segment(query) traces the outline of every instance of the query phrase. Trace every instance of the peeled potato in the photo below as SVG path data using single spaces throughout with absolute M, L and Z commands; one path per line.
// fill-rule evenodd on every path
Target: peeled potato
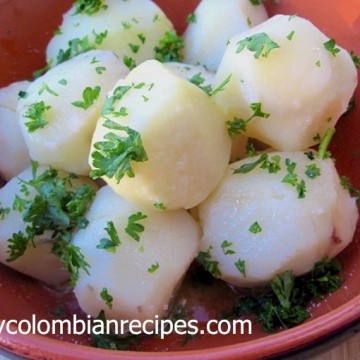
M 223 115 L 205 92 L 173 72 L 165 65 L 155 60 L 148 60 L 130 72 L 127 77 L 116 84 L 113 91 L 108 95 L 107 104 L 111 104 L 109 112 L 101 117 L 98 121 L 92 142 L 92 148 L 89 161 L 94 170 L 104 169 L 108 171 L 101 176 L 116 192 L 128 200 L 152 207 L 156 204 L 162 204 L 166 209 L 191 208 L 206 198 L 223 176 L 229 160 L 231 141 L 226 131 Z M 135 146 L 139 140 L 130 141 L 130 136 L 123 131 L 109 128 L 105 123 L 110 120 L 116 125 L 126 126 L 138 133 L 141 138 L 140 142 L 147 156 L 133 160 L 132 154 L 140 150 Z M 108 136 L 122 136 L 126 148 L 114 155 L 106 147 L 115 145 L 116 141 L 110 140 Z M 122 171 L 123 178 L 118 178 L 109 172 L 115 169 L 116 161 L 120 161 L 116 168 L 131 166 L 133 174 Z
M 266 9 L 262 4 L 253 6 L 249 0 L 228 0 L 224 1 L 214 0 L 202 0 L 194 11 L 195 16 L 194 21 L 189 23 L 184 35 L 184 62 L 203 65 L 210 70 L 215 71 L 217 70 L 228 41 L 234 35 L 240 33 L 268 19 Z
M 16 196 L 26 200 L 33 200 L 38 193 L 33 187 L 27 186 L 29 192 L 28 196 L 21 190 L 23 183 L 18 180 L 28 181 L 33 179 L 32 172 L 32 168 L 27 168 L 16 177 L 7 182 L 4 187 L 0 189 L 0 227 L 0 262 L 18 271 L 51 285 L 58 286 L 69 279 L 69 273 L 63 269 L 65 265 L 52 251 L 53 243 L 52 232 L 47 232 L 41 235 L 36 235 L 34 239 L 34 244 L 29 242 L 23 255 L 10 262 L 6 260 L 9 258 L 9 241 L 14 235 L 19 233 L 26 234 L 26 229 L 29 224 L 23 220 L 23 211 L 13 210 L 13 204 Z M 87 178 L 71 179 L 72 188 L 76 188 L 86 184 L 96 188 L 94 182 Z M 41 174 L 49 167 L 45 166 L 40 166 L 37 171 L 37 174 Z M 58 174 L 59 178 L 64 178 L 70 174 L 59 170 Z
M 277 15 L 265 22 L 232 38 L 225 52 L 215 78 L 214 87 L 227 83 L 213 98 L 226 112 L 228 122 L 238 118 L 247 121 L 254 113 L 252 105 L 261 104 L 262 111 L 269 117 L 256 116 L 247 123 L 245 135 L 257 139 L 278 150 L 302 150 L 314 145 L 319 137 L 323 137 L 328 128 L 334 127 L 339 118 L 346 110 L 357 83 L 357 72 L 349 53 L 333 43 L 319 30 L 307 20 L 296 16 Z
M 303 152 L 269 152 L 267 160 L 273 162 L 278 158 L 280 170 L 272 173 L 261 160 L 251 171 L 244 173 L 234 173 L 234 169 L 238 169 L 247 164 L 256 164 L 261 155 L 231 164 L 223 180 L 209 198 L 198 206 L 200 220 L 203 230 L 203 236 L 201 240 L 201 251 L 210 255 L 209 261 L 218 262 L 218 277 L 233 285 L 247 287 L 266 284 L 275 276 L 287 270 L 291 270 L 297 276 L 310 271 L 316 262 L 327 256 L 332 258 L 345 248 L 352 240 L 358 218 L 358 212 L 355 201 L 341 185 L 332 160 L 309 159 Z M 295 181 L 291 185 L 291 178 Z
M 63 22 L 58 33 L 52 38 L 48 45 L 46 52 L 47 60 L 49 64 L 53 65 L 57 63 L 58 55 L 70 48 L 69 42 L 76 43 L 80 43 L 75 47 L 80 51 L 84 48 L 94 48 L 104 50 L 111 50 L 121 59 L 125 57 L 133 59 L 137 65 L 144 61 L 155 57 L 155 52 L 154 48 L 161 45 L 159 40 L 163 39 L 167 31 L 173 31 L 173 25 L 163 12 L 154 2 L 147 0 L 129 0 L 125 1 L 113 0 L 103 0 L 99 9 L 90 15 L 86 11 L 82 13 L 77 13 L 76 7 L 72 7 L 63 17 Z
M 0 89 L 0 155 L 0 176 L 8 181 L 13 177 L 30 166 L 30 158 L 28 152 L 21 130 L 16 112 L 16 108 L 19 97 L 19 93 L 25 91 L 29 83 L 26 81 L 22 81 L 13 83 L 6 87 Z
M 92 135 L 107 92 L 111 89 L 118 79 L 126 75 L 129 71 L 122 62 L 110 51 L 93 50 L 78 56 L 53 68 L 30 84 L 26 91 L 27 95 L 19 100 L 17 110 L 22 130 L 31 158 L 42 164 L 47 164 L 51 166 L 81 175 L 87 175 L 90 169 L 87 161 Z M 42 119 L 45 119 L 45 123 L 41 124 Z
M 80 248 L 90 266 L 89 275 L 82 271 L 74 290 L 77 299 L 80 306 L 86 313 L 95 317 L 104 309 L 107 319 L 124 320 L 136 320 L 140 321 L 160 319 L 166 314 L 170 307 L 178 286 L 198 251 L 200 233 L 198 223 L 184 210 L 166 211 L 162 212 L 144 207 L 127 201 L 113 192 L 110 187 L 106 186 L 99 190 L 92 206 L 87 216 L 90 222 L 87 228 L 76 233 L 73 243 Z M 113 224 L 121 243 L 112 252 L 102 248 L 98 248 L 102 239 L 109 239 L 109 234 L 106 230 L 110 221 Z M 127 227 L 131 216 L 139 213 L 145 217 L 137 222 L 143 226 L 137 241 L 125 231 Z M 101 294 L 105 290 L 112 298 L 111 304 L 106 304 Z M 154 324 L 148 323 L 147 329 L 153 328 Z

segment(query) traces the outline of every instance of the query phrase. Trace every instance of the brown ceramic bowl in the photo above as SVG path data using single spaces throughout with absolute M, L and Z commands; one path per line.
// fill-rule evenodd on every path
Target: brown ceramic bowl
M 186 346 L 181 346 L 181 340 L 171 335 L 162 340 L 158 338 L 143 339 L 142 352 L 132 351 L 113 351 L 91 348 L 88 336 L 53 335 L 49 336 L 33 335 L 12 335 L 4 331 L 0 335 L 0 346 L 9 351 L 22 356 L 37 359 L 97 359 L 101 358 L 118 359 L 233 359 L 237 358 L 246 359 L 277 357 L 297 351 L 341 333 L 360 321 L 360 232 L 358 226 L 353 243 L 338 257 L 343 266 L 344 285 L 335 293 L 311 306 L 312 317 L 304 323 L 292 329 L 269 335 L 256 328 L 252 335 L 201 336 L 188 342 Z M 74 0 L 0 0 L 0 86 L 4 86 L 14 81 L 30 78 L 33 71 L 43 67 L 45 63 L 45 47 L 53 32 L 61 22 L 62 13 L 68 9 Z M 52 290 L 33 280 L 0 265 L 0 319 L 11 320 L 31 319 L 34 313 L 38 319 L 49 319 L 54 316 L 54 311 L 61 309 L 69 319 L 73 314 L 82 315 L 71 292 Z M 360 6 L 357 0 L 317 0 L 315 5 L 313 0 L 281 0 L 280 4 L 274 4 L 272 0 L 267 0 L 266 5 L 270 16 L 276 13 L 302 16 L 308 18 L 331 38 L 336 39 L 337 43 L 348 50 L 360 55 Z M 360 143 L 358 136 L 360 129 L 360 106 L 338 122 L 336 135 L 331 147 L 340 174 L 348 176 L 355 187 L 360 188 Z M 199 292 L 194 294 L 191 301 L 208 317 L 214 316 L 217 306 L 225 305 L 229 297 L 229 290 L 219 284 L 215 290 Z M 178 30 L 182 32 L 186 24 L 185 17 L 196 7 L 197 0 L 174 1 L 155 0 L 162 7 L 173 21 Z M 360 105 L 360 87 L 355 94 L 355 101 Z

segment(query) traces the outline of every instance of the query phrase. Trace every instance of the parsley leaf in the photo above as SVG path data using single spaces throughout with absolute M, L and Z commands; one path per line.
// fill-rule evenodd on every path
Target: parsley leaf
M 221 276 L 221 272 L 219 268 L 219 262 L 217 261 L 211 260 L 211 250 L 214 248 L 210 245 L 207 251 L 200 251 L 197 257 L 197 259 L 198 263 L 204 267 L 204 269 L 211 273 L 214 276 Z
M 71 173 L 66 177 L 62 178 L 58 176 L 58 171 L 50 167 L 41 174 L 37 176 L 38 164 L 34 161 L 32 164 L 32 179 L 28 181 L 19 179 L 22 184 L 21 191 L 26 198 L 24 199 L 17 195 L 14 200 L 13 208 L 18 211 L 22 212 L 23 221 L 29 225 L 26 228 L 25 233 L 19 232 L 10 239 L 8 239 L 9 244 L 8 248 L 9 256 L 7 260 L 9 262 L 14 261 L 25 253 L 27 245 L 31 242 L 35 247 L 34 240 L 36 236 L 48 233 L 53 242 L 52 252 L 65 262 L 65 266 L 70 272 L 72 286 L 76 283 L 80 268 L 87 272 L 89 266 L 86 262 L 79 248 L 71 244 L 71 240 L 72 234 L 75 229 L 82 229 L 86 227 L 88 223 L 85 214 L 90 203 L 95 195 L 95 191 L 90 185 L 83 185 L 74 189 L 70 181 L 77 176 Z M 35 195 L 30 197 L 30 187 L 35 191 Z
M 104 4 L 105 3 L 101 0 L 77 0 L 74 4 L 73 6 L 75 7 L 75 11 L 73 15 L 80 14 L 85 14 L 91 16 L 103 9 L 104 10 L 108 8 L 108 6 Z
M 343 188 L 348 191 L 349 191 L 350 195 L 355 197 L 357 205 L 360 206 L 360 190 L 356 189 L 351 183 L 349 178 L 345 176 L 341 176 L 340 179 L 340 183 Z
M 107 252 L 114 253 L 116 252 L 116 248 L 121 244 L 118 234 L 113 222 L 109 220 L 105 229 L 110 238 L 111 239 L 103 238 L 100 240 L 100 244 L 95 247 L 98 249 L 103 249 L 107 251 Z
M 133 238 L 134 240 L 139 241 L 140 239 L 139 233 L 143 232 L 146 229 L 143 225 L 138 223 L 138 221 L 142 220 L 147 218 L 147 215 L 145 215 L 141 212 L 137 212 L 137 213 L 130 215 L 128 219 L 128 223 L 125 229 L 125 232 Z
M 247 125 L 253 118 L 258 117 L 263 118 L 267 118 L 271 115 L 262 111 L 262 104 L 260 103 L 253 103 L 249 105 L 252 111 L 253 109 L 253 114 L 247 119 L 245 120 L 241 118 L 236 118 L 235 116 L 234 120 L 230 121 L 226 121 L 226 124 L 229 126 L 228 131 L 230 137 L 234 139 L 236 136 L 247 131 Z
M 306 320 L 311 315 L 307 307 L 311 300 L 321 298 L 330 293 L 334 292 L 340 287 L 342 282 L 338 275 L 341 269 L 340 264 L 335 260 L 330 260 L 326 258 L 315 264 L 313 270 L 308 274 L 295 278 L 290 270 L 276 276 L 271 282 L 271 290 L 263 293 L 262 295 L 255 297 L 251 295 L 238 298 L 236 304 L 228 318 L 247 316 L 255 313 L 257 322 L 261 323 L 265 331 L 272 332 L 283 329 L 290 328 L 299 324 Z
M 3 208 L 1 202 L 0 205 L 0 220 L 4 220 L 5 217 L 10 213 L 11 209 L 8 207 Z
M 223 251 L 224 255 L 230 255 L 235 254 L 235 251 L 231 249 L 229 249 L 233 244 L 234 243 L 227 241 L 229 240 L 224 240 L 221 245 L 221 247 Z
M 335 128 L 329 128 L 322 139 L 320 137 L 320 141 L 321 141 L 319 146 L 318 153 L 317 157 L 321 160 L 328 158 L 331 156 L 331 153 L 328 151 L 327 150 L 330 143 L 335 133 Z
M 156 262 L 150 266 L 147 270 L 148 272 L 152 274 L 153 273 L 158 270 L 160 266 L 158 262 Z
M 101 86 L 96 86 L 92 89 L 91 87 L 86 87 L 83 91 L 82 95 L 83 99 L 83 101 L 78 101 L 72 102 L 72 105 L 82 108 L 86 110 L 94 104 L 94 103 L 98 98 L 101 90 Z
M 177 35 L 174 31 L 166 31 L 164 37 L 160 40 L 159 45 L 154 48 L 155 54 L 155 59 L 161 62 L 170 62 L 174 61 L 177 62 L 181 62 L 182 58 L 180 51 L 184 46 L 182 37 Z
M 338 48 L 336 47 L 336 43 L 334 39 L 329 39 L 328 41 L 323 44 L 326 50 L 332 54 L 334 56 L 336 56 L 339 51 L 340 53 L 340 48 Z
M 92 326 L 91 336 L 92 342 L 91 346 L 97 348 L 112 350 L 120 350 L 124 351 L 130 349 L 132 345 L 135 345 L 139 337 L 135 335 L 131 335 L 121 338 L 117 335 L 112 333 L 106 333 L 107 326 L 106 321 L 105 313 L 102 309 L 96 319 L 93 319 Z
M 107 133 L 103 138 L 107 141 L 98 142 L 94 144 L 95 151 L 91 155 L 93 159 L 93 165 L 95 169 L 91 171 L 90 176 L 94 178 L 98 178 L 102 176 L 106 176 L 109 178 L 115 177 L 118 183 L 126 175 L 132 178 L 135 176 L 131 163 L 132 161 L 139 162 L 143 162 L 148 160 L 146 152 L 143 146 L 140 134 L 136 131 L 128 127 L 116 123 L 110 120 L 106 120 L 103 126 L 110 129 L 124 131 L 127 136 L 123 136 L 117 135 L 112 132 Z
M 32 120 L 24 123 L 27 128 L 29 133 L 31 133 L 39 129 L 43 128 L 48 124 L 48 120 L 46 119 L 45 112 L 51 109 L 51 106 L 45 104 L 44 101 L 39 101 L 41 102 L 36 102 L 30 105 L 27 110 L 23 116 Z
M 113 296 L 112 296 L 108 293 L 108 289 L 107 288 L 103 288 L 100 294 L 101 299 L 104 300 L 105 303 L 111 311 L 113 304 Z
M 262 230 L 262 229 L 258 222 L 257 221 L 255 222 L 249 227 L 249 231 L 254 234 L 260 233 Z
M 271 40 L 269 36 L 265 33 L 258 33 L 239 41 L 238 46 L 236 53 L 240 53 L 242 51 L 246 48 L 250 51 L 255 53 L 253 58 L 257 59 L 261 56 L 267 58 L 272 50 L 280 47 L 278 44 Z
M 238 259 L 234 264 L 235 266 L 238 270 L 243 276 L 244 277 L 246 277 L 246 270 L 245 261 L 240 259 Z
M 315 164 L 310 164 L 312 165 L 308 165 L 307 164 L 305 173 L 309 178 L 313 179 L 321 175 L 321 171 L 319 167 Z

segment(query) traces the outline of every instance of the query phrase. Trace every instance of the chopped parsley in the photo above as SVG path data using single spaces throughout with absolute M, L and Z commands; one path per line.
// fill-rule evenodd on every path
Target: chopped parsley
M 72 187 L 71 181 L 78 176 L 71 174 L 61 179 L 58 175 L 58 171 L 50 167 L 41 174 L 37 175 L 38 163 L 32 162 L 32 179 L 28 181 L 19 179 L 22 185 L 21 190 L 24 196 L 22 199 L 19 195 L 14 201 L 14 210 L 22 212 L 23 221 L 27 224 L 25 232 L 19 232 L 14 234 L 12 238 L 8 239 L 9 244 L 8 249 L 9 256 L 7 261 L 12 262 L 24 254 L 29 243 L 32 243 L 35 247 L 34 240 L 36 236 L 48 233 L 53 242 L 52 252 L 58 256 L 65 264 L 71 275 L 71 285 L 75 284 L 79 275 L 79 269 L 83 269 L 87 273 L 89 267 L 84 258 L 79 248 L 71 244 L 72 232 L 77 229 L 85 229 L 88 223 L 85 214 L 90 203 L 95 195 L 95 191 L 90 185 L 83 185 L 77 188 Z M 35 190 L 36 195 L 30 197 L 30 189 Z
M 349 178 L 345 176 L 341 176 L 340 179 L 340 183 L 343 188 L 348 191 L 349 191 L 350 195 L 355 197 L 357 205 L 360 205 L 360 190 L 356 189 L 351 183 Z
M 269 173 L 276 173 L 281 170 L 280 162 L 281 158 L 279 155 L 275 155 L 270 158 L 268 154 L 261 154 L 258 159 L 253 162 L 244 164 L 242 165 L 237 169 L 233 169 L 233 174 L 245 174 L 253 170 L 258 166 L 262 169 L 268 170 Z
M 140 242 L 140 238 L 139 233 L 144 232 L 145 228 L 141 223 L 140 225 L 139 221 L 147 218 L 147 215 L 146 215 L 141 212 L 137 212 L 137 213 L 130 215 L 128 219 L 128 223 L 125 229 L 125 232 L 135 240 Z
M 187 17 L 186 19 L 187 23 L 196 23 L 197 20 L 196 15 L 195 13 L 190 13 Z
M 271 115 L 270 114 L 263 112 L 261 108 L 263 104 L 259 103 L 254 103 L 250 104 L 251 111 L 253 109 L 253 113 L 249 118 L 245 120 L 241 118 L 236 118 L 235 116 L 234 120 L 230 121 L 225 121 L 228 126 L 228 133 L 233 140 L 236 136 L 242 133 L 245 133 L 247 129 L 247 125 L 253 118 L 258 117 L 263 118 L 267 118 Z
M 261 232 L 262 230 L 262 229 L 258 222 L 257 221 L 255 222 L 249 227 L 249 231 L 254 234 L 257 234 Z
M 105 5 L 103 0 L 76 0 L 76 1 L 73 6 L 75 7 L 75 13 L 72 15 L 81 14 L 85 14 L 91 16 L 95 14 L 101 10 L 106 10 L 109 6 Z
M 223 251 L 224 255 L 231 255 L 235 254 L 235 251 L 229 248 L 233 245 L 233 243 L 228 241 L 229 240 L 224 240 L 221 245 L 221 247 Z
M 30 105 L 27 110 L 23 117 L 28 118 L 32 121 L 28 121 L 24 123 L 27 128 L 28 132 L 31 133 L 39 129 L 43 128 L 48 124 L 48 120 L 46 119 L 45 112 L 51 109 L 51 106 L 44 103 L 44 101 L 39 101 L 41 102 L 36 102 Z
M 246 47 L 249 51 L 254 52 L 254 58 L 257 59 L 261 56 L 267 58 L 272 50 L 281 47 L 270 38 L 266 33 L 258 33 L 239 41 L 236 53 L 241 53 L 239 52 L 243 51 Z
M 156 262 L 150 266 L 147 270 L 148 272 L 152 274 L 152 273 L 156 272 L 159 268 L 160 266 L 158 262 Z
M 338 277 L 342 266 L 335 260 L 330 260 L 326 257 L 324 260 L 317 262 L 311 272 L 303 276 L 295 277 L 290 270 L 276 276 L 271 282 L 271 290 L 256 297 L 250 295 L 243 297 L 239 297 L 229 317 L 240 317 L 252 314 L 256 315 L 256 321 L 262 324 L 265 331 L 272 332 L 293 327 L 301 323 L 311 316 L 307 307 L 311 300 L 321 298 L 336 291 L 341 285 L 343 281 Z
M 285 161 L 286 167 L 288 172 L 282 180 L 282 182 L 290 185 L 295 187 L 297 191 L 298 195 L 298 198 L 301 199 L 305 197 L 306 189 L 306 185 L 303 179 L 299 181 L 298 175 L 295 172 L 295 171 L 297 164 L 289 159 L 287 158 Z
M 82 109 L 86 110 L 94 104 L 94 103 L 98 98 L 101 90 L 101 86 L 96 86 L 92 89 L 91 87 L 86 87 L 83 91 L 82 95 L 83 99 L 83 101 L 77 101 L 70 103 L 73 105 L 77 107 L 84 108 Z
M 0 202 L 0 220 L 4 220 L 6 216 L 10 213 L 11 209 L 8 207 L 2 207 L 2 205 Z
M 210 96 L 214 96 L 225 89 L 225 86 L 230 82 L 232 75 L 233 74 L 229 74 L 225 79 L 219 86 L 209 93 Z
M 68 48 L 64 50 L 60 49 L 57 55 L 55 64 L 52 65 L 57 65 L 66 61 L 78 55 L 86 52 L 92 50 L 96 49 L 95 48 L 94 44 L 91 44 L 87 35 L 81 39 L 77 38 L 72 39 L 68 43 Z
M 104 300 L 105 303 L 111 311 L 113 304 L 113 296 L 112 296 L 108 293 L 108 289 L 104 287 L 101 292 L 100 295 L 101 299 Z
M 305 174 L 311 179 L 315 179 L 317 177 L 321 175 L 321 171 L 319 167 L 315 164 L 309 164 L 311 165 L 307 165 L 306 168 Z
M 104 229 L 107 233 L 109 237 L 110 238 L 103 238 L 100 240 L 100 244 L 95 247 L 98 249 L 103 249 L 111 253 L 115 253 L 117 248 L 121 243 L 119 236 L 113 222 L 109 221 Z
M 128 127 L 116 123 L 110 120 L 106 120 L 103 126 L 112 130 L 119 130 L 125 132 L 126 136 L 118 135 L 112 132 L 107 133 L 104 137 L 104 141 L 96 142 L 94 145 L 95 150 L 91 154 L 93 161 L 93 165 L 95 169 L 90 172 L 90 176 L 95 179 L 104 176 L 111 178 L 115 177 L 118 183 L 126 175 L 132 178 L 136 176 L 132 167 L 132 162 L 143 162 L 148 160 L 146 152 L 143 146 L 140 134 L 136 131 Z
M 350 52 L 350 55 L 353 61 L 356 68 L 359 69 L 360 67 L 360 57 L 356 55 L 354 51 L 352 49 Z
M 174 31 L 166 31 L 164 37 L 160 40 L 159 45 L 154 48 L 155 54 L 155 59 L 161 62 L 173 62 L 171 61 L 182 62 L 182 57 L 180 51 L 184 46 L 182 37 L 177 35 Z
M 197 86 L 208 94 L 210 94 L 212 90 L 212 89 L 211 85 L 203 86 L 202 84 L 206 81 L 201 72 L 199 72 L 190 78 L 189 81 L 193 84 Z
M 210 245 L 207 251 L 200 251 L 197 257 L 197 262 L 204 267 L 204 269 L 214 276 L 221 276 L 221 272 L 219 268 L 219 263 L 218 261 L 210 260 L 212 259 L 211 254 L 211 250 L 214 248 Z
M 240 259 L 238 259 L 234 264 L 238 271 L 242 274 L 245 279 L 246 277 L 246 270 L 245 261 Z
M 291 31 L 287 36 L 287 38 L 290 42 L 292 40 L 295 33 L 295 31 Z
M 166 210 L 166 206 L 162 203 L 154 203 L 153 205 L 156 209 L 164 211 Z
M 331 39 L 329 40 L 323 44 L 326 50 L 332 54 L 334 56 L 336 56 L 339 51 L 340 53 L 340 48 L 336 47 L 336 43 L 334 39 Z
M 120 337 L 115 334 L 106 332 L 107 327 L 105 313 L 102 309 L 96 319 L 93 319 L 92 324 L 91 330 L 92 347 L 105 349 L 112 350 L 118 350 L 123 351 L 128 350 L 135 345 L 139 337 L 135 335 L 129 335 L 125 337 Z
M 50 87 L 44 82 L 43 82 L 41 87 L 39 91 L 38 92 L 39 96 L 40 95 L 45 91 L 46 91 L 50 94 L 54 96 L 59 96 L 54 90 L 50 89 Z
M 135 68 L 137 66 L 135 61 L 134 59 L 130 57 L 125 55 L 123 58 L 123 61 L 126 67 L 131 70 Z

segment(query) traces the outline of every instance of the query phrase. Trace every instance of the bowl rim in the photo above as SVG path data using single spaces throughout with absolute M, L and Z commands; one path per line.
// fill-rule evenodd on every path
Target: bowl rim
M 148 360 L 171 358 L 172 359 L 207 359 L 211 360 L 220 359 L 226 360 L 241 357 L 241 359 L 269 358 L 307 349 L 331 337 L 340 335 L 350 327 L 360 321 L 360 294 L 337 308 L 311 320 L 311 326 L 306 322 L 293 328 L 285 330 L 257 339 L 235 344 L 205 349 L 164 352 L 154 352 L 122 351 L 106 350 L 64 341 L 36 334 L 23 335 L 19 334 L 13 335 L 5 331 L 0 334 L 0 347 L 15 354 L 28 357 L 32 359 L 57 358 L 61 355 L 61 359 L 82 359 L 93 360 L 105 355 L 107 359 L 127 359 L 142 358 Z M 11 325 L 11 331 L 15 331 L 17 326 Z M 315 339 L 309 342 L 309 338 Z

